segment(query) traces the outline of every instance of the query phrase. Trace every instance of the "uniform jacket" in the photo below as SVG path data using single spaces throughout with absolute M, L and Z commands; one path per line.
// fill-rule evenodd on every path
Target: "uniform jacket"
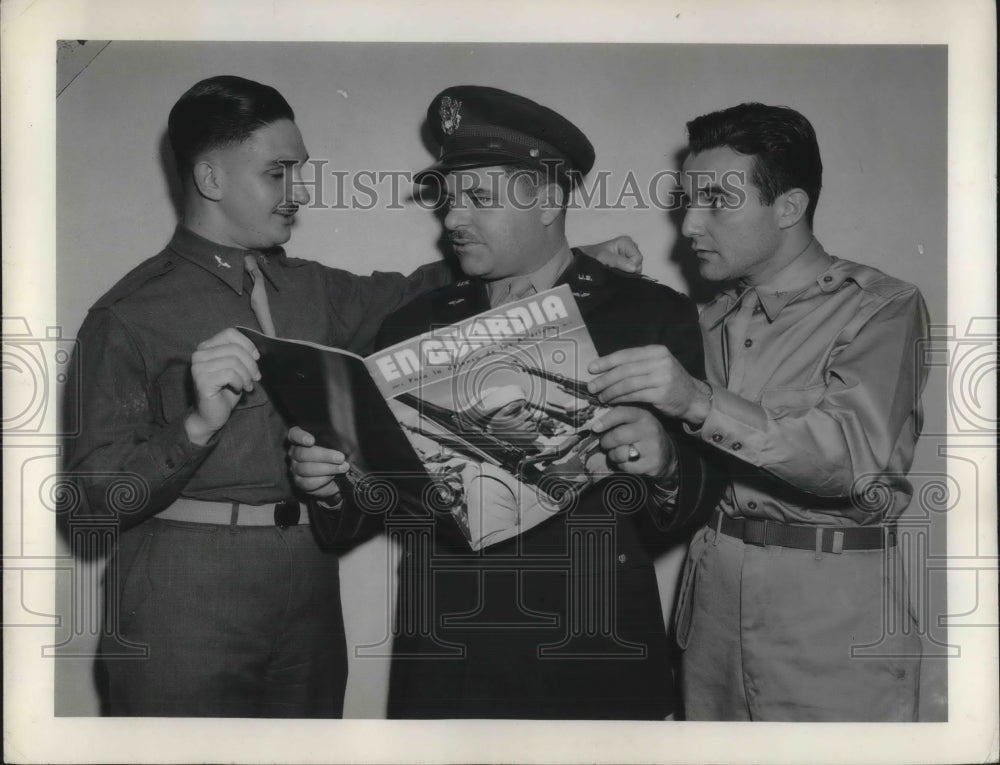
M 574 507 L 518 537 L 472 553 L 446 514 L 391 515 L 384 523 L 403 549 L 389 704 L 389 717 L 472 717 L 661 719 L 672 711 L 674 704 L 668 645 L 648 537 L 658 529 L 675 529 L 697 522 L 710 504 L 697 445 L 672 426 L 681 459 L 679 509 L 666 511 L 635 499 L 648 489 L 644 479 L 608 479 L 585 491 Z M 696 308 L 689 299 L 655 282 L 610 271 L 579 252 L 557 283 L 570 284 L 599 355 L 644 344 L 666 344 L 692 374 L 703 377 L 703 353 Z M 432 292 L 392 314 L 382 327 L 379 345 L 393 344 L 443 324 L 453 323 L 490 308 L 484 284 L 471 280 Z M 349 512 L 340 517 L 341 534 L 354 532 Z
M 168 247 L 127 274 L 93 306 L 81 328 L 67 388 L 66 411 L 79 414 L 79 434 L 66 440 L 66 472 L 84 487 L 88 506 L 84 514 L 118 516 L 124 530 L 163 510 L 181 495 L 205 500 L 265 504 L 293 497 L 284 455 L 287 426 L 260 385 L 240 399 L 225 427 L 203 447 L 189 443 L 183 422 L 197 401 L 190 373 L 191 355 L 198 343 L 230 326 L 258 327 L 244 289 L 243 260 L 246 251 L 217 245 L 179 225 Z M 366 278 L 287 255 L 276 247 L 262 269 L 269 283 L 269 304 L 280 335 L 368 352 L 383 316 L 415 295 L 440 285 L 450 278 L 445 269 L 433 265 L 420 269 L 411 276 L 377 273 Z M 132 489 L 124 504 L 115 487 L 123 479 Z

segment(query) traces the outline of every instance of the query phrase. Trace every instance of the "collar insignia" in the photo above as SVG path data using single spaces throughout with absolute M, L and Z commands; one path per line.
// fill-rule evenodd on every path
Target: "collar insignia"
M 217 265 L 217 267 L 222 268 L 231 268 L 231 265 L 226 261 L 222 259 L 219 255 L 214 255 Z
M 465 302 L 465 298 L 459 298 L 457 299 L 448 301 L 448 305 L 452 306 L 460 304 Z
M 462 102 L 449 96 L 444 96 L 441 100 L 439 107 L 439 112 L 443 132 L 447 135 L 452 135 L 459 127 L 461 120 L 460 110 Z

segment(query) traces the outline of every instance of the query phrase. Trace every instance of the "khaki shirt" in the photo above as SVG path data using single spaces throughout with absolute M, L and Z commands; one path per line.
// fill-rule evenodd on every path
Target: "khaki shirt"
M 725 514 L 825 525 L 869 525 L 897 518 L 908 505 L 912 490 L 907 478 L 922 420 L 920 396 L 926 380 L 921 340 L 927 337 L 927 310 L 917 288 L 872 268 L 824 254 L 808 273 L 795 275 L 802 288 L 778 293 L 766 286 L 723 292 L 701 314 L 708 379 L 715 389 L 710 414 L 697 433 L 702 440 L 731 457 L 732 480 L 719 506 Z M 730 354 L 726 338 L 742 301 L 760 297 L 758 305 Z M 779 282 L 789 284 L 788 274 L 778 275 Z

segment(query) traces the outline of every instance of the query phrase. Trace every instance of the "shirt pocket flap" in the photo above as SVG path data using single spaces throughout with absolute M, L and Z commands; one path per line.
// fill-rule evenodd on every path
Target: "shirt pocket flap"
M 186 414 L 188 410 L 197 403 L 189 365 L 173 364 L 160 375 L 156 384 L 164 420 L 169 423 Z M 243 394 L 233 410 L 239 410 L 257 407 L 268 403 L 268 398 L 261 384 L 256 382 L 252 391 Z
M 253 391 L 245 392 L 235 406 L 233 410 L 238 410 L 247 409 L 264 405 L 269 401 L 268 397 L 262 385 L 258 381 L 254 383 Z
M 821 383 L 816 385 L 804 387 L 767 389 L 763 391 L 761 398 L 761 406 L 769 412 L 780 414 L 808 410 L 818 405 L 822 400 L 827 388 L 825 384 Z
M 160 375 L 156 382 L 156 389 L 159 397 L 163 419 L 167 422 L 172 422 L 185 414 L 194 401 L 193 386 L 189 371 L 189 366 L 180 364 L 171 364 Z

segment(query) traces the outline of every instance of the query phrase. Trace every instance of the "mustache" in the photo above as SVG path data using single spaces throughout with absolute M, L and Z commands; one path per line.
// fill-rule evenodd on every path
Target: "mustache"
M 462 229 L 457 229 L 452 231 L 447 231 L 447 238 L 449 242 L 455 245 L 465 244 L 477 241 L 469 232 Z

